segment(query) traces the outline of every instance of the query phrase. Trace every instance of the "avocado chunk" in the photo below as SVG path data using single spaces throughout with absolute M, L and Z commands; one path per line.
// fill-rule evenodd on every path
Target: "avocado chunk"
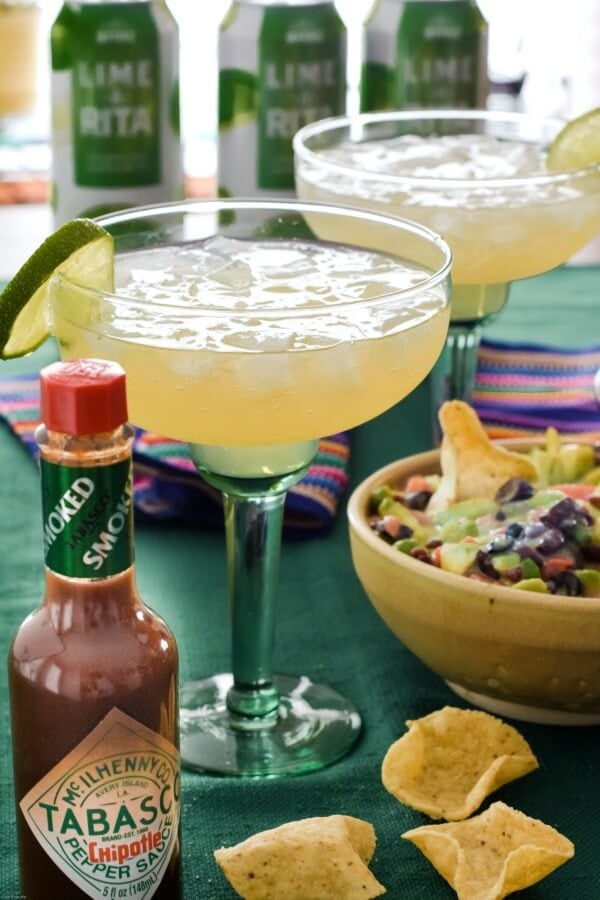
M 515 583 L 514 587 L 518 589 L 542 593 L 548 593 L 547 587 L 544 581 L 540 578 L 527 578 Z
M 508 552 L 504 553 L 493 555 L 492 563 L 497 572 L 501 574 L 521 566 L 522 561 L 519 555 L 515 552 Z
M 525 557 L 520 562 L 523 578 L 528 580 L 540 578 L 540 570 L 537 564 L 532 559 Z
M 479 545 L 470 543 L 448 543 L 441 545 L 440 560 L 440 569 L 461 575 L 466 573 L 473 565 L 480 549 Z
M 529 506 L 533 508 L 548 508 L 563 499 L 566 495 L 562 491 L 550 489 L 543 489 L 533 495 L 529 502 Z
M 555 483 L 567 483 L 579 481 L 585 473 L 593 469 L 595 461 L 593 445 L 589 444 L 564 443 L 560 448 L 558 454 L 558 464 L 553 474 Z
M 476 522 L 466 517 L 458 519 L 451 519 L 444 523 L 441 528 L 439 534 L 439 538 L 444 542 L 458 542 L 467 536 L 477 536 L 478 532 Z
M 466 518 L 474 520 L 478 518 L 489 514 L 496 511 L 497 505 L 494 500 L 487 498 L 475 498 L 458 502 L 452 505 L 447 509 L 442 511 L 436 515 L 435 520 L 438 525 L 442 525 L 451 520 L 461 519 Z
M 392 498 L 392 489 L 387 485 L 382 485 L 372 491 L 369 500 L 369 508 L 372 513 L 380 513 L 379 507 L 385 499 Z
M 584 596 L 593 597 L 600 597 L 600 571 L 592 569 L 580 569 L 575 571 L 576 575 L 582 583 L 584 591 Z
M 394 549 L 406 554 L 410 554 L 411 550 L 418 546 L 418 542 L 413 538 L 405 538 L 395 542 L 393 545 Z

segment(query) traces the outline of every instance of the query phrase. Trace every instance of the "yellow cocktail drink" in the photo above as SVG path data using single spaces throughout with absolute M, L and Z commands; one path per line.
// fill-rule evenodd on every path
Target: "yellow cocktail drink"
M 510 282 L 547 271 L 568 260 L 600 231 L 600 169 L 597 165 L 564 172 L 549 172 L 546 166 L 546 151 L 564 122 L 519 114 L 456 110 L 408 110 L 395 112 L 326 120 L 304 127 L 294 138 L 297 193 L 302 201 L 344 204 L 405 217 L 435 230 L 447 240 L 453 252 L 451 325 L 448 340 L 448 372 L 441 377 L 444 395 L 469 400 L 473 385 L 481 323 L 498 313 L 506 303 Z
M 397 214 L 418 222 L 444 235 L 453 249 L 453 321 L 484 317 L 494 304 L 493 291 L 487 299 L 482 291 L 480 307 L 474 296 L 460 290 L 463 285 L 500 285 L 547 271 L 569 258 L 600 231 L 600 203 L 597 192 L 583 179 L 557 179 L 546 172 L 542 148 L 522 140 L 507 141 L 491 135 L 461 134 L 425 137 L 406 135 L 386 140 L 346 141 L 318 152 L 324 164 L 320 166 L 299 161 L 297 169 L 297 192 L 303 200 L 339 203 Z
M 9 2 L 0 0 L 0 117 L 27 112 L 33 108 L 36 98 L 36 87 L 38 44 L 38 34 L 40 11 L 38 4 L 24 0 L 13 0 Z
M 119 361 L 127 372 L 130 415 L 137 425 L 190 442 L 215 445 L 252 446 L 301 442 L 345 429 L 374 417 L 412 390 L 431 369 L 443 346 L 448 325 L 448 310 L 443 285 L 420 288 L 430 273 L 390 255 L 338 244 L 261 240 L 250 242 L 217 237 L 202 243 L 136 251 L 117 256 L 115 301 L 103 315 L 99 331 L 95 297 L 91 296 L 83 319 L 80 291 L 63 281 L 55 308 L 55 327 L 63 352 L 71 357 L 99 356 Z

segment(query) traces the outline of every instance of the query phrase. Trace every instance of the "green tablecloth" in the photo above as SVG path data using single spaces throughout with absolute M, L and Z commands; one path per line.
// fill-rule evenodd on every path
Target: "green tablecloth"
M 370 606 L 352 570 L 344 512 L 329 537 L 284 545 L 281 568 L 281 599 L 275 660 L 278 671 L 305 674 L 330 684 L 353 699 L 363 715 L 364 732 L 354 751 L 339 763 L 321 772 L 291 779 L 255 782 L 222 779 L 184 773 L 183 830 L 186 900 L 230 900 L 234 895 L 211 857 L 215 847 L 232 844 L 253 833 L 301 817 L 345 813 L 369 820 L 376 828 L 379 843 L 371 866 L 391 898 L 451 898 L 455 895 L 414 847 L 399 838 L 401 833 L 428 820 L 396 802 L 381 786 L 379 772 L 385 749 L 403 732 L 405 719 L 418 717 L 446 704 L 464 705 L 390 634 Z M 550 900 L 590 900 L 600 897 L 600 728 L 569 729 L 521 724 L 520 729 L 540 759 L 540 770 L 502 789 L 496 797 L 558 828 L 575 842 L 576 858 L 522 897 Z M 182 679 L 228 669 L 229 636 L 223 535 L 174 527 L 146 525 L 137 529 L 138 578 L 142 596 L 170 622 L 180 643 Z M 28 455 L 8 431 L 0 428 L 0 636 L 4 657 L 12 634 L 26 614 L 40 602 L 43 586 L 38 474 Z M 580 346 L 600 341 L 600 269 L 565 269 L 515 286 L 507 311 L 487 333 L 499 339 L 543 341 Z M 399 406 L 353 433 L 352 483 L 393 459 L 427 447 L 429 414 L 424 390 L 420 389 Z M 0 691 L 3 748 L 0 757 L 2 864 L 0 868 L 0 900 L 18 897 L 17 851 L 11 786 L 7 692 L 4 679 Z M 39 368 L 50 358 L 48 346 L 28 359 L 0 365 L 0 375 Z

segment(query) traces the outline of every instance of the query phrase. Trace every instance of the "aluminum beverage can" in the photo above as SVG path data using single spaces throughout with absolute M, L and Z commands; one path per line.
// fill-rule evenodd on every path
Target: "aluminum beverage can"
M 51 28 L 52 94 L 53 207 L 56 225 L 77 216 L 93 216 L 116 209 L 178 199 L 184 194 L 179 127 L 179 49 L 177 24 L 163 0 L 147 0 L 141 2 L 77 2 L 66 0 Z
M 366 26 L 366 46 L 361 83 L 361 107 L 362 111 L 418 108 L 484 108 L 488 91 L 487 62 L 487 23 L 474 0 L 379 0 Z
M 346 28 L 332 0 L 290 0 L 283 2 L 264 0 L 235 0 L 221 24 L 219 39 L 219 100 L 218 179 L 221 196 L 280 196 L 294 193 L 293 136 L 305 124 L 344 112 L 346 107 L 346 74 L 347 40 Z

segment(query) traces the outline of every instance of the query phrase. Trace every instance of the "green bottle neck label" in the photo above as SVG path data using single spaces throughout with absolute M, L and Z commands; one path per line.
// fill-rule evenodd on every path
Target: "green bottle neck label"
M 161 110 L 160 35 L 149 3 L 125 2 L 83 5 L 67 3 L 53 30 L 53 68 L 70 69 L 72 84 L 71 117 L 75 184 L 85 187 L 128 187 L 157 185 L 161 179 Z
M 346 47 L 346 30 L 332 2 L 314 6 L 266 8 L 259 39 L 258 161 L 258 187 L 265 189 L 294 189 L 292 138 L 304 124 L 342 113 L 345 107 L 346 84 L 345 69 Z
M 58 574 L 75 578 L 101 578 L 117 574 L 129 568 L 133 562 L 133 526 L 131 458 L 107 466 L 95 467 L 70 467 L 41 460 L 44 555 L 47 567 Z

